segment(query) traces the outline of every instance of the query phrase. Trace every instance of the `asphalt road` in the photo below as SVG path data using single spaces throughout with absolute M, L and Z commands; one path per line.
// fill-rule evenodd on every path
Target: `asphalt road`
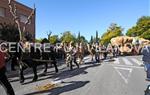
M 59 66 L 59 73 L 56 74 L 54 71 L 54 68 L 49 68 L 46 76 L 41 75 L 42 69 L 38 70 L 39 78 L 37 82 L 31 82 L 32 78 L 33 75 L 32 75 L 30 70 L 25 72 L 27 72 L 25 76 L 26 78 L 25 83 L 22 85 L 20 84 L 17 76 L 10 77 L 9 79 L 15 91 L 16 95 L 144 95 L 144 92 L 146 88 L 149 83 L 145 80 L 146 76 L 144 71 L 144 67 L 140 66 L 142 64 L 141 57 L 142 56 L 126 56 L 124 57 L 114 58 L 114 60 L 107 60 L 101 63 L 101 64 L 97 63 L 93 64 L 87 56 L 85 59 L 85 64 L 81 65 L 79 69 L 77 69 L 75 65 L 73 70 L 71 71 L 63 64 Z M 58 86 L 52 89 L 47 90 L 43 91 L 40 91 L 35 88 L 38 86 L 45 85 L 51 82 L 57 82 Z M 0 95 L 6 95 L 4 90 L 1 86 L 0 89 Z

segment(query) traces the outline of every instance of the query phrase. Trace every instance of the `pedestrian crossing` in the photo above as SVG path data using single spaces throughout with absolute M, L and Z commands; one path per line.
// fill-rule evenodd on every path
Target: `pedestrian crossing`
M 117 65 L 121 65 L 134 66 L 139 66 L 143 65 L 142 59 L 141 61 L 139 57 L 135 57 L 129 56 L 131 57 L 122 57 L 114 58 L 114 60 L 113 64 Z
M 141 66 L 142 65 L 143 65 L 142 61 L 140 61 L 134 58 L 130 59 L 135 63 L 136 63 Z
M 120 65 L 133 66 L 142 66 L 143 64 L 143 63 L 141 59 L 142 59 L 142 56 L 125 56 L 121 57 L 113 58 L 113 61 L 108 60 L 110 59 L 106 60 L 105 59 L 102 63 L 106 64 L 104 63 L 110 63 L 116 65 Z M 90 56 L 88 56 L 84 58 L 84 62 L 86 63 L 91 62 L 91 60 Z M 112 59 L 111 58 L 111 60 L 112 60 Z
M 126 58 L 122 58 L 123 62 L 125 62 L 126 65 L 128 65 L 132 66 L 134 64 Z

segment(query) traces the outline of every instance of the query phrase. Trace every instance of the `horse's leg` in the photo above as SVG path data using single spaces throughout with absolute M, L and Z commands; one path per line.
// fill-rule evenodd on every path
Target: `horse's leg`
M 31 63 L 33 64 L 32 68 L 34 73 L 34 76 L 33 81 L 36 81 L 38 79 L 37 72 L 37 64 L 35 63 Z
M 15 64 L 17 64 L 17 59 L 14 55 L 12 58 L 11 65 L 11 70 L 13 71 L 17 70 L 15 68 Z
M 44 72 L 42 73 L 46 73 L 47 72 L 48 64 L 47 62 L 44 63 L 45 67 Z
M 20 83 L 23 83 L 24 81 L 24 77 L 23 72 L 24 70 L 22 66 L 21 65 L 20 63 L 19 65 L 20 69 L 19 67 L 19 73 Z
M 55 71 L 57 74 L 58 70 L 56 63 L 58 63 L 54 60 L 53 62 L 52 60 L 52 64 L 53 64 L 55 68 Z

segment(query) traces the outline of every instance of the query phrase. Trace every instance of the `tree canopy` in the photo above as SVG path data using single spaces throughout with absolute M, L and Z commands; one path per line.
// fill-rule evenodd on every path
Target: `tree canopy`
M 36 44 L 37 43 L 41 43 L 43 39 L 41 38 L 37 39 L 35 39 Z
M 16 24 L 12 24 L 0 23 L 0 38 L 6 41 L 13 42 L 18 42 L 20 38 L 19 37 L 19 33 L 18 28 L 14 25 Z
M 57 43 L 59 38 L 58 39 L 58 35 L 53 35 L 49 37 L 49 40 L 51 44 L 56 44 Z
M 144 16 L 140 18 L 139 18 L 136 24 L 136 25 L 129 29 L 128 30 L 126 34 L 128 36 L 136 36 L 141 37 L 147 39 L 149 39 L 150 41 L 150 16 Z
M 100 40 L 100 43 L 106 45 L 111 42 L 109 41 L 114 37 L 120 36 L 124 34 L 122 34 L 123 28 L 121 28 L 121 26 L 116 25 L 118 24 L 112 23 L 108 29 L 102 36 Z
M 66 33 L 65 31 L 61 37 L 61 41 L 63 42 L 67 42 L 68 43 L 72 41 L 75 41 L 75 36 L 73 34 L 72 35 L 70 31 L 66 31 Z

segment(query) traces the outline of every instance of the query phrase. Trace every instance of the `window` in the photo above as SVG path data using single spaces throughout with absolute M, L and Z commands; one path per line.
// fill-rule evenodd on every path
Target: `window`
M 5 17 L 5 8 L 0 7 L 0 15 L 1 17 Z
M 26 22 L 28 19 L 28 17 L 24 15 L 20 15 L 20 22 L 26 23 Z M 30 19 L 29 24 L 31 24 L 31 20 Z

